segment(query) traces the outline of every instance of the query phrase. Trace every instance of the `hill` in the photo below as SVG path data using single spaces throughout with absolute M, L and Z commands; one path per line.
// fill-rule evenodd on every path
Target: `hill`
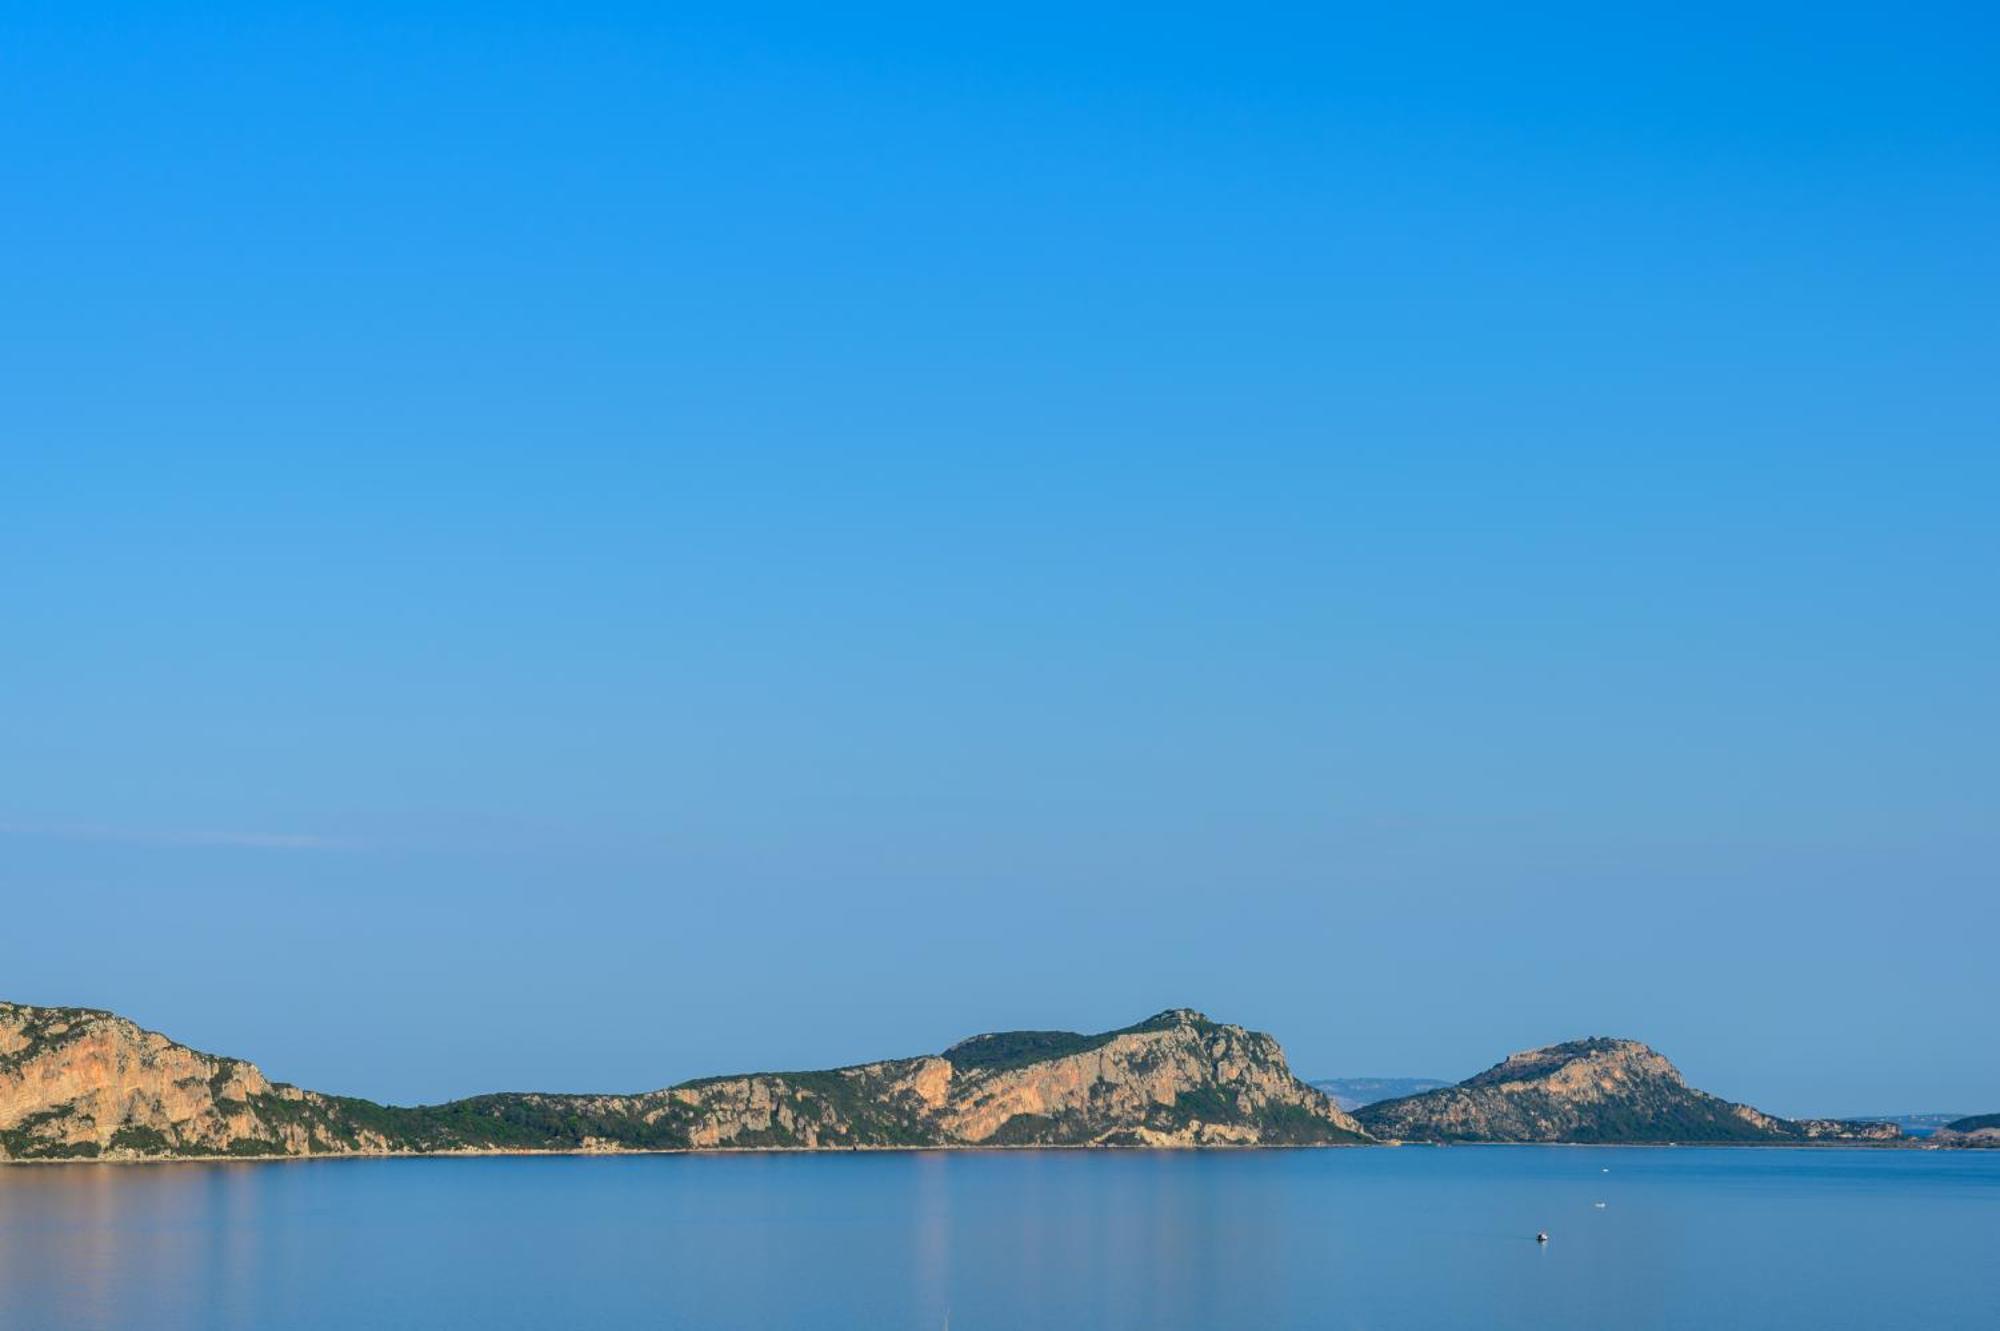
M 2000 1113 L 1963 1118 L 1950 1122 L 1934 1133 L 1930 1139 L 1932 1144 L 1948 1147 L 1969 1147 L 2000 1148 Z
M 1667 1059 L 1639 1041 L 1594 1037 L 1519 1053 L 1459 1084 L 1371 1105 L 1358 1112 L 1359 1121 L 1377 1137 L 1414 1141 L 1624 1143 L 1707 1142 L 1770 1143 L 1821 1141 L 1891 1141 L 1901 1136 L 1895 1125 L 1854 1123 L 1841 1120 L 1787 1120 L 1693 1089 Z
M 0 1160 L 308 1155 L 513 1150 L 837 1149 L 871 1147 L 1308 1145 L 1365 1142 L 1367 1135 L 1323 1094 L 1293 1077 L 1272 1037 L 1177 1008 L 1118 1031 L 1089 1035 L 1060 1032 L 1007 1032 L 973 1037 L 938 1054 L 822 1071 L 716 1076 L 630 1096 L 506 1092 L 424 1107 L 394 1107 L 272 1083 L 250 1062 L 198 1052 L 107 1011 L 0 1004 Z

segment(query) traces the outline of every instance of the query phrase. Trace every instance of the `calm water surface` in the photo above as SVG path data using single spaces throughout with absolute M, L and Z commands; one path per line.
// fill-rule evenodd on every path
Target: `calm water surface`
M 891 1328 L 1097 1328 L 1759 1328 L 2000 1327 L 2000 1152 L 1409 1148 L 1262 1152 L 1048 1152 L 348 1161 L 273 1164 L 0 1168 L 0 1326 L 12 1331 L 203 1328 Z

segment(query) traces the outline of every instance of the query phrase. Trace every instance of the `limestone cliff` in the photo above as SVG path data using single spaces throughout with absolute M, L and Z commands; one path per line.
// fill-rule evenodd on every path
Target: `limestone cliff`
M 350 1120 L 342 1101 L 270 1082 L 251 1063 L 201 1053 L 108 1012 L 89 1009 L 34 1007 L 0 1002 L 0 1159 L 212 1155 L 304 1154 L 327 1151 L 392 1149 L 397 1141 L 374 1128 Z
M 938 1054 L 824 1071 L 710 1078 L 634 1095 L 496 1094 L 431 1106 L 398 1108 L 271 1083 L 252 1064 L 197 1052 L 105 1011 L 0 1004 L 0 1159 L 122 1158 L 465 1151 L 1073 1145 L 1220 1145 L 1327 1144 L 1368 1140 L 1356 1121 L 1292 1075 L 1275 1040 L 1182 1009 L 1103 1035 L 1023 1031 L 975 1037 Z
M 1522 1052 L 1457 1085 L 1367 1106 L 1357 1117 L 1377 1137 L 1425 1141 L 1625 1143 L 1650 1142 L 1727 1142 L 1884 1141 L 1901 1136 L 1895 1125 L 1826 1120 L 1790 1121 L 1692 1089 L 1669 1060 L 1637 1041 L 1599 1037 Z
M 961 1042 L 943 1054 L 953 1073 L 941 1115 L 943 1129 L 955 1140 L 979 1143 L 1089 1143 L 1112 1141 L 1140 1144 L 1301 1143 L 1365 1138 L 1360 1126 L 1325 1095 L 1292 1076 L 1280 1046 L 1270 1036 L 1212 1022 L 1200 1014 L 1180 1008 L 1125 1030 L 1098 1037 L 988 1035 Z

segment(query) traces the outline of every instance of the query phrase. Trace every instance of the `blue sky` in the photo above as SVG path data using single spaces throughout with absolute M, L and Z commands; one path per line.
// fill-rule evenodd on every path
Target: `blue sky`
M 1791 1112 L 2000 1108 L 1995 907 L 2000 461 L 2000 103 L 1993 17 L 1979 6 L 1299 10 L 673 8 L 483 6 L 7 9 L 0 51 L 0 872 L 0 995 L 113 1008 L 301 1083 L 408 1101 L 503 1087 L 637 1089 L 705 1073 L 914 1053 L 995 1026 L 1109 1027 L 1182 1003 L 1274 1031 L 1303 1073 L 1467 1075 L 1513 1049 L 1591 1032 L 1650 1039 L 1712 1089 Z

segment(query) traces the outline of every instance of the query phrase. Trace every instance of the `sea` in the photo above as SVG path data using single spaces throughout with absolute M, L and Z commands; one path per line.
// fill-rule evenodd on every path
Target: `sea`
M 2000 1152 L 1839 1149 L 1489 1147 L 1276 1150 L 900 1152 L 360 1159 L 262 1163 L 0 1166 L 0 1327 L 8 1331 L 272 1331 L 276 1329 L 813 1328 L 911 1331 L 1064 1328 L 1190 1331 L 1220 1328 L 2000 1328 Z

